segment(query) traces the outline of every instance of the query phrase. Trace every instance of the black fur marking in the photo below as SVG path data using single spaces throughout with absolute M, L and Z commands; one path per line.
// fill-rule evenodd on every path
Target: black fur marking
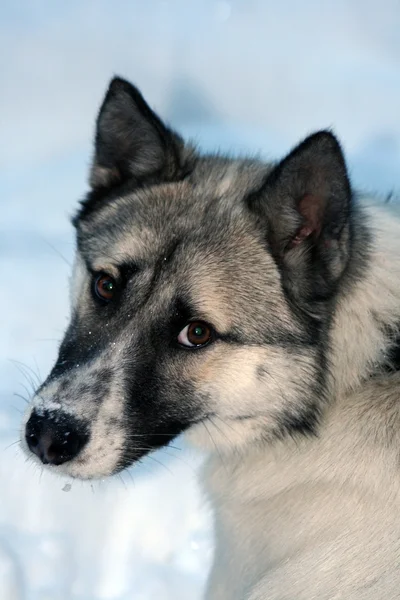
M 263 364 L 259 364 L 257 367 L 256 371 L 257 377 L 260 381 L 261 380 L 265 377 L 268 376 L 268 370 L 267 366 Z
M 400 336 L 398 336 L 389 351 L 388 361 L 385 369 L 389 372 L 396 372 L 400 370 Z
M 237 421 L 246 421 L 255 419 L 263 416 L 264 415 L 256 414 L 251 414 L 247 415 L 241 415 L 233 418 L 232 420 Z
M 381 324 L 381 327 L 384 333 L 389 338 L 388 348 L 384 357 L 382 364 L 378 366 L 377 371 L 377 375 L 381 374 L 382 370 L 387 373 L 392 373 L 396 372 L 400 370 L 400 325 L 395 328 L 392 328 L 389 332 L 388 328 Z M 375 319 L 379 324 L 379 319 Z M 394 329 L 396 333 L 393 333 L 393 329 Z
M 170 244 L 163 254 L 163 255 L 160 259 L 163 265 L 170 263 L 173 257 L 181 243 L 181 240 L 177 239 L 174 239 Z
M 91 396 L 95 398 L 96 403 L 100 404 L 104 399 L 110 391 L 110 385 L 107 381 L 102 379 L 104 378 L 100 375 L 90 387 L 89 385 Z
M 104 329 L 102 323 L 93 323 L 92 328 L 89 323 L 84 329 L 79 325 L 78 317 L 74 316 L 60 346 L 57 360 L 46 382 L 47 383 L 64 375 L 70 372 L 72 377 L 74 370 L 86 364 L 96 356 L 102 352 L 107 345 L 110 333 Z M 97 374 L 104 384 L 111 382 L 112 373 L 111 369 L 106 368 Z M 62 391 L 66 391 L 69 384 L 66 378 L 61 385 Z
M 140 266 L 136 262 L 132 261 L 126 261 L 121 263 L 117 266 L 124 284 L 137 274 L 140 270 Z
M 303 436 L 309 437 L 310 436 L 314 437 L 318 435 L 318 428 L 321 418 L 321 406 L 315 402 L 300 408 L 299 412 L 294 412 L 287 410 L 281 413 L 277 419 L 278 425 L 276 432 L 276 436 L 281 439 L 289 435 L 292 437 Z
M 175 305 L 172 312 L 172 317 L 171 321 L 172 329 L 179 332 L 181 327 L 185 326 L 194 316 L 196 313 L 194 308 L 184 297 L 180 297 L 175 300 Z

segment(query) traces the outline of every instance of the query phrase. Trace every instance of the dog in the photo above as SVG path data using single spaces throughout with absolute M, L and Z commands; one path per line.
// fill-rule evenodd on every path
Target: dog
M 215 514 L 216 554 L 206 594 L 208 600 L 392 599 L 400 597 L 400 376 L 398 372 L 400 307 L 400 229 L 398 220 L 384 207 L 359 198 L 351 186 L 341 145 L 330 130 L 311 134 L 277 163 L 215 155 L 203 155 L 162 122 L 133 85 L 119 77 L 112 80 L 98 114 L 89 191 L 73 220 L 78 246 L 71 281 L 71 318 L 53 370 L 33 398 L 24 419 L 21 443 L 29 455 L 54 471 L 82 479 L 104 478 L 121 470 L 181 434 L 210 454 L 202 477 Z

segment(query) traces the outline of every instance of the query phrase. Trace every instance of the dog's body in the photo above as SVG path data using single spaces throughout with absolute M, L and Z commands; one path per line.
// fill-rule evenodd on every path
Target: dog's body
M 400 526 L 399 513 L 400 480 L 399 475 L 399 431 L 393 431 L 394 423 L 399 423 L 400 415 L 399 399 L 400 379 L 397 374 L 383 380 L 370 383 L 357 393 L 341 397 L 329 413 L 318 439 L 282 444 L 219 463 L 215 458 L 208 466 L 206 476 L 207 486 L 216 515 L 217 549 L 207 599 L 212 600 L 330 600 L 338 598 L 370 600 L 399 597 Z
M 400 264 L 398 220 L 381 208 L 368 208 L 373 239 L 369 273 L 339 300 L 332 329 L 331 394 L 334 400 L 326 411 L 317 437 L 287 438 L 272 445 L 255 448 L 239 454 L 215 455 L 209 460 L 204 473 L 207 490 L 215 510 L 217 542 L 216 558 L 207 596 L 210 600 L 300 600 L 345 598 L 369 600 L 400 598 L 400 471 L 400 373 L 396 372 L 395 355 L 392 351 L 392 373 L 378 374 L 392 341 L 383 335 L 381 325 L 384 321 L 392 332 L 399 318 Z
M 75 219 L 78 245 L 72 284 L 72 317 L 53 372 L 36 394 L 26 420 L 23 442 L 35 456 L 55 470 L 80 478 L 104 477 L 121 469 L 185 431 L 190 439 L 211 453 L 205 472 L 206 487 L 216 513 L 217 550 L 207 598 L 211 600 L 279 600 L 299 598 L 396 598 L 400 578 L 396 569 L 400 551 L 400 478 L 398 460 L 400 448 L 400 381 L 396 371 L 400 304 L 400 225 L 381 208 L 362 206 L 353 196 L 340 146 L 328 131 L 309 137 L 277 165 L 198 154 L 160 121 L 130 84 L 116 78 L 112 83 L 99 114 L 90 192 Z

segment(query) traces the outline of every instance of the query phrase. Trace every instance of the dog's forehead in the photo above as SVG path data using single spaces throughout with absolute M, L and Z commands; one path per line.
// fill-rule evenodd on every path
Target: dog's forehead
M 101 206 L 78 226 L 78 237 L 80 250 L 93 261 L 111 260 L 116 263 L 131 260 L 146 262 L 157 259 L 164 253 L 166 260 L 174 248 L 184 242 L 186 247 L 196 245 L 200 253 L 202 248 L 210 249 L 213 245 L 216 252 L 224 246 L 226 251 L 230 239 L 250 235 L 252 229 L 251 220 L 245 213 L 244 206 L 229 194 L 220 193 L 218 188 L 207 189 L 203 187 L 184 182 L 155 186 L 122 195 Z

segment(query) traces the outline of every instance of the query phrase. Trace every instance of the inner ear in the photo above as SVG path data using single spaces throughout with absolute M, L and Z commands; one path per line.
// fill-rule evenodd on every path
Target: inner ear
M 267 215 L 272 242 L 278 252 L 292 248 L 306 241 L 317 243 L 323 239 L 334 238 L 340 235 L 340 231 L 348 220 L 351 197 L 351 190 L 344 158 L 340 145 L 331 132 L 321 131 L 307 138 L 276 166 L 268 176 L 261 193 L 256 201 L 257 209 Z
M 306 239 L 311 237 L 318 238 L 321 233 L 325 203 L 323 198 L 319 196 L 311 194 L 307 194 L 297 202 L 297 209 L 303 220 L 302 224 L 291 241 L 288 247 L 293 247 L 301 243 Z

